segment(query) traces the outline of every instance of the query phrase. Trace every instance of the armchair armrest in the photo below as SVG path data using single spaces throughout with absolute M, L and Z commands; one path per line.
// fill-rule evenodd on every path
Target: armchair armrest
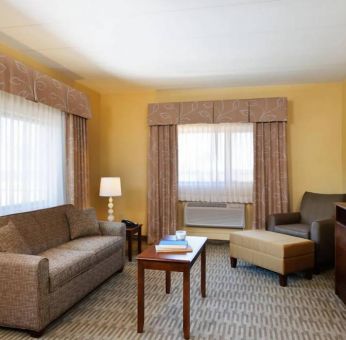
M 299 223 L 301 219 L 301 215 L 300 212 L 294 212 L 292 213 L 285 213 L 273 214 L 268 216 L 267 225 L 267 229 L 269 230 L 273 230 L 276 225 L 280 225 L 291 224 Z
M 36 331 L 40 331 L 49 323 L 48 297 L 49 291 L 49 266 L 48 259 L 40 256 L 6 253 L 0 252 L 0 325 Z
M 124 224 L 120 222 L 100 221 L 99 222 L 100 230 L 102 235 L 113 236 L 120 236 L 126 239 L 126 229 L 125 224 Z
M 316 264 L 319 265 L 333 264 L 335 255 L 334 253 L 335 245 L 335 221 L 332 219 L 327 219 L 323 220 L 314 221 L 311 225 L 311 240 L 315 242 L 315 248 Z

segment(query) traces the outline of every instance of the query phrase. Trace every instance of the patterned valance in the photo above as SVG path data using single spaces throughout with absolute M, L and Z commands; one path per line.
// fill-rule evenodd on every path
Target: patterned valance
M 179 124 L 191 124 L 195 122 L 202 123 L 213 123 L 213 102 L 185 102 L 180 104 Z
M 262 122 L 287 121 L 287 98 L 281 97 L 276 98 L 266 98 L 252 99 L 230 100 L 193 102 L 173 103 L 163 103 L 149 104 L 148 123 L 150 126 L 155 125 L 170 125 L 185 124 L 208 123 L 224 123 L 239 122 L 243 123 L 252 122 Z
M 214 123 L 231 123 L 238 122 L 247 123 L 249 120 L 249 106 L 248 100 L 225 100 L 219 101 L 214 102 Z
M 249 104 L 250 122 L 264 122 L 283 121 L 287 121 L 287 98 L 282 98 L 271 98 L 253 99 L 249 100 Z
M 62 111 L 86 118 L 90 119 L 92 115 L 89 100 L 86 94 L 71 87 L 47 75 L 32 69 L 23 63 L 5 55 L 0 54 L 0 90 L 8 92 L 12 94 L 20 96 L 30 100 L 42 103 L 58 109 Z
M 179 122 L 180 103 L 158 103 L 156 104 L 149 104 L 149 112 L 148 121 L 149 125 L 177 125 Z

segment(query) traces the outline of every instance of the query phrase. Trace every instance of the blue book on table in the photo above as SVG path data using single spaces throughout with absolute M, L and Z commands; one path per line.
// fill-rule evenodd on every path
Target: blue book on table
M 188 244 L 186 240 L 161 240 L 159 244 L 159 245 L 168 246 L 187 246 Z

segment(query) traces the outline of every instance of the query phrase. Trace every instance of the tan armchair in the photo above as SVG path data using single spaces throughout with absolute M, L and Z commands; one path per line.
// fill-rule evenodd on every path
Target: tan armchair
M 267 230 L 312 240 L 315 242 L 315 271 L 318 272 L 320 267 L 334 264 L 334 249 L 335 235 L 334 231 L 335 225 L 335 202 L 346 201 L 346 194 L 324 194 L 305 192 L 302 199 L 300 212 L 287 213 L 283 214 L 275 214 L 268 216 L 267 225 Z

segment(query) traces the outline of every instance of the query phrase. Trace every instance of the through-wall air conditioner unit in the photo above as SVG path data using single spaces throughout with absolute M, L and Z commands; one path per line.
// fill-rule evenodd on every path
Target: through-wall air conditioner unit
M 244 228 L 245 224 L 245 204 L 232 203 L 204 202 L 186 202 L 184 209 L 184 221 L 186 226 L 213 227 L 236 228 Z

